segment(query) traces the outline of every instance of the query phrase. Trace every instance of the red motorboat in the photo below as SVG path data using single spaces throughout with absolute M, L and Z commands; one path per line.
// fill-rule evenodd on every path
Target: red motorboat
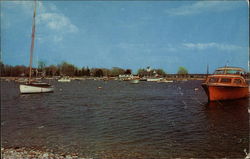
M 210 101 L 225 100 L 230 100 L 243 98 L 247 98 L 249 95 L 249 85 L 245 78 L 246 73 L 245 73 L 244 69 L 237 67 L 223 67 L 217 69 L 214 74 L 208 76 L 205 81 L 202 85 L 208 97 L 209 102 Z

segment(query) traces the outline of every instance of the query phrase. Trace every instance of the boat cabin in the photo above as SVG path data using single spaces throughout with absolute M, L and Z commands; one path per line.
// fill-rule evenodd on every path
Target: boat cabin
M 231 77 L 223 76 L 209 76 L 206 81 L 206 83 L 219 83 L 224 84 L 237 85 L 241 85 L 246 84 L 246 82 L 243 77 L 239 76 L 240 77 L 235 77 L 229 76 Z
M 244 69 L 237 67 L 224 67 L 220 68 L 216 69 L 217 70 L 213 73 L 216 74 L 223 74 L 238 75 L 244 75 L 245 73 Z
M 224 67 L 216 69 L 216 70 L 213 75 L 208 76 L 205 83 L 214 84 L 231 85 L 238 86 L 242 85 L 246 85 L 247 83 L 245 79 L 244 80 L 245 73 L 244 69 L 237 67 Z

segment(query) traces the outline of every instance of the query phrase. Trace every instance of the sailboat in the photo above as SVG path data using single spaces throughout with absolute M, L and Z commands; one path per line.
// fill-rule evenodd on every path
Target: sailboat
M 32 66 L 33 52 L 34 48 L 35 32 L 35 25 L 36 7 L 36 0 L 35 0 L 34 11 L 33 17 L 32 32 L 32 38 L 30 50 L 30 56 L 29 73 L 29 78 L 27 83 L 25 84 L 20 84 L 20 93 L 42 93 L 53 92 L 54 90 L 53 86 L 47 83 L 44 83 L 32 81 Z

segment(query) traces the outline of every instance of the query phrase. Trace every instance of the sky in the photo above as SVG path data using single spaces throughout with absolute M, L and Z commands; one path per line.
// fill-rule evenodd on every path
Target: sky
M 179 67 L 183 66 L 191 73 L 205 73 L 209 64 L 209 71 L 212 72 L 218 67 L 222 67 L 226 65 L 241 67 L 248 70 L 249 52 L 249 33 L 248 4 L 245 0 L 239 1 L 145 1 L 121 1 L 37 1 L 37 8 L 35 43 L 33 62 L 35 68 L 39 61 L 44 61 L 46 65 L 57 64 L 66 61 L 80 68 L 84 67 L 97 68 L 106 68 L 119 67 L 125 69 L 132 69 L 135 74 L 139 68 L 145 68 L 149 66 L 156 69 L 162 68 L 166 73 L 176 73 Z M 29 54 L 31 42 L 31 36 L 32 20 L 34 5 L 34 1 L 1 1 L 1 57 L 4 64 L 15 65 L 29 65 Z

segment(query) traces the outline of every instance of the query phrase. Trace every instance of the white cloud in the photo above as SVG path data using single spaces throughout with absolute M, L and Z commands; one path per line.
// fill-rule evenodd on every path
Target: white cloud
M 237 7 L 237 2 L 233 1 L 199 1 L 189 5 L 184 5 L 180 7 L 167 10 L 166 9 L 166 13 L 172 16 L 186 16 L 190 15 L 199 14 L 203 12 L 211 11 L 212 12 L 219 12 L 233 9 L 233 8 Z
M 210 43 L 183 43 L 182 45 L 186 48 L 192 49 L 203 50 L 213 48 L 226 51 L 235 51 L 243 48 L 243 47 L 235 45 L 229 44 L 223 44 L 212 42 Z
M 46 41 L 51 40 L 55 42 L 58 42 L 62 40 L 71 33 L 75 33 L 79 30 L 77 26 L 73 24 L 69 17 L 66 16 L 62 13 L 60 11 L 54 4 L 50 2 L 46 2 L 46 6 L 44 4 L 45 2 L 37 1 L 37 15 L 36 19 L 37 27 L 37 32 L 38 36 L 37 40 L 41 42 L 42 41 Z M 30 1 L 11 1 L 4 3 L 4 7 L 6 7 L 12 10 L 16 9 L 15 10 L 28 17 L 32 17 L 34 8 L 34 3 Z
M 74 25 L 71 22 L 67 17 L 62 14 L 56 13 L 43 13 L 39 15 L 38 15 L 37 19 L 38 23 L 39 24 L 43 25 L 44 24 L 47 28 L 52 30 L 52 31 L 69 32 L 73 33 L 78 31 L 78 28 Z

